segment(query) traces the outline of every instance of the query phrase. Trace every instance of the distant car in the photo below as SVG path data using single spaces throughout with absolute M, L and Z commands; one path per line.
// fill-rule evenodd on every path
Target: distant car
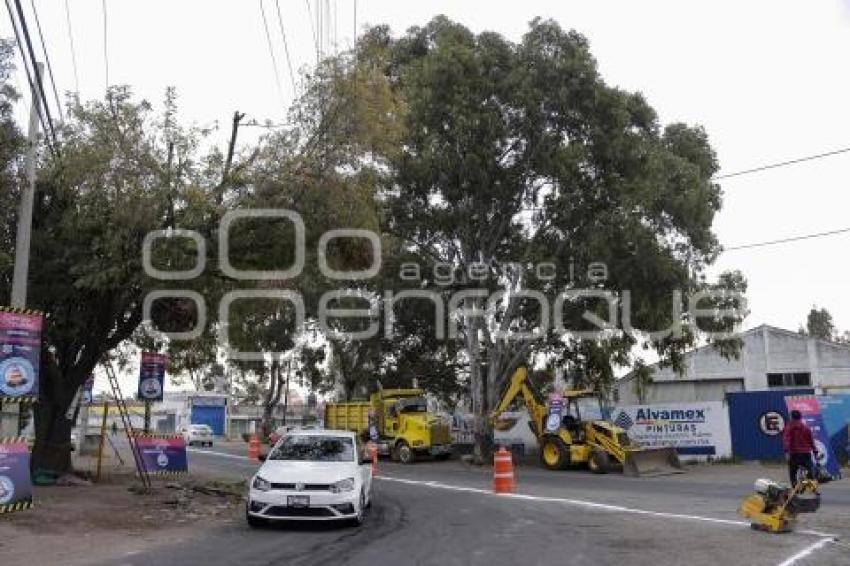
M 287 434 L 271 451 L 251 481 L 246 511 L 247 522 L 252 527 L 258 527 L 270 521 L 289 520 L 305 520 L 314 521 L 345 520 L 357 525 L 361 525 L 372 502 L 371 460 L 367 458 L 360 440 L 354 432 L 330 430 L 295 430 Z
M 212 430 L 208 425 L 198 424 L 193 424 L 181 430 L 187 445 L 191 446 L 196 445 L 213 447 L 213 439 L 214 435 Z

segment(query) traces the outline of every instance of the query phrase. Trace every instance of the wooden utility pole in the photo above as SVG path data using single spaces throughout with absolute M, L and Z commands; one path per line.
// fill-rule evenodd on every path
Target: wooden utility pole
M 108 400 L 104 399 L 103 412 L 100 435 L 98 454 L 96 473 L 96 481 L 100 483 L 101 477 L 102 464 L 104 445 L 107 433 L 107 423 L 109 407 Z

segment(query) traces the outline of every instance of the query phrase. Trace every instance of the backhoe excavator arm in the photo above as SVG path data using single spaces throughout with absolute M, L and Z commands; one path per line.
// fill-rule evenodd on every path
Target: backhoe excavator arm
M 495 421 L 511 405 L 518 395 L 522 395 L 526 407 L 535 433 L 539 439 L 543 434 L 543 422 L 546 412 L 546 407 L 530 384 L 526 368 L 522 367 L 516 369 L 502 395 L 497 406 L 490 415 L 491 421 Z

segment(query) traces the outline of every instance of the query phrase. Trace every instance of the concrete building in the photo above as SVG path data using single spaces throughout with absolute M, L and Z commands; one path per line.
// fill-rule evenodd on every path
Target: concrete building
M 681 376 L 669 368 L 660 369 L 657 364 L 653 365 L 652 381 L 641 395 L 634 374 L 630 373 L 617 382 L 614 394 L 616 403 L 624 405 L 681 402 L 724 401 L 727 392 L 798 388 L 814 388 L 817 394 L 850 393 L 850 346 L 819 340 L 794 332 L 766 325 L 762 325 L 739 334 L 744 343 L 739 358 L 726 360 L 711 346 L 701 347 L 685 354 L 685 373 Z

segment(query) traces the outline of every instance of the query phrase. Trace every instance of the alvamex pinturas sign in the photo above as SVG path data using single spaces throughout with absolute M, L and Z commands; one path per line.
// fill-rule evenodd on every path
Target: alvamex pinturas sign
M 630 438 L 647 447 L 674 446 L 680 455 L 698 458 L 716 457 L 727 457 L 731 455 L 731 441 L 727 408 L 720 402 L 638 405 L 617 407 L 612 413 L 612 422 L 626 430 Z

